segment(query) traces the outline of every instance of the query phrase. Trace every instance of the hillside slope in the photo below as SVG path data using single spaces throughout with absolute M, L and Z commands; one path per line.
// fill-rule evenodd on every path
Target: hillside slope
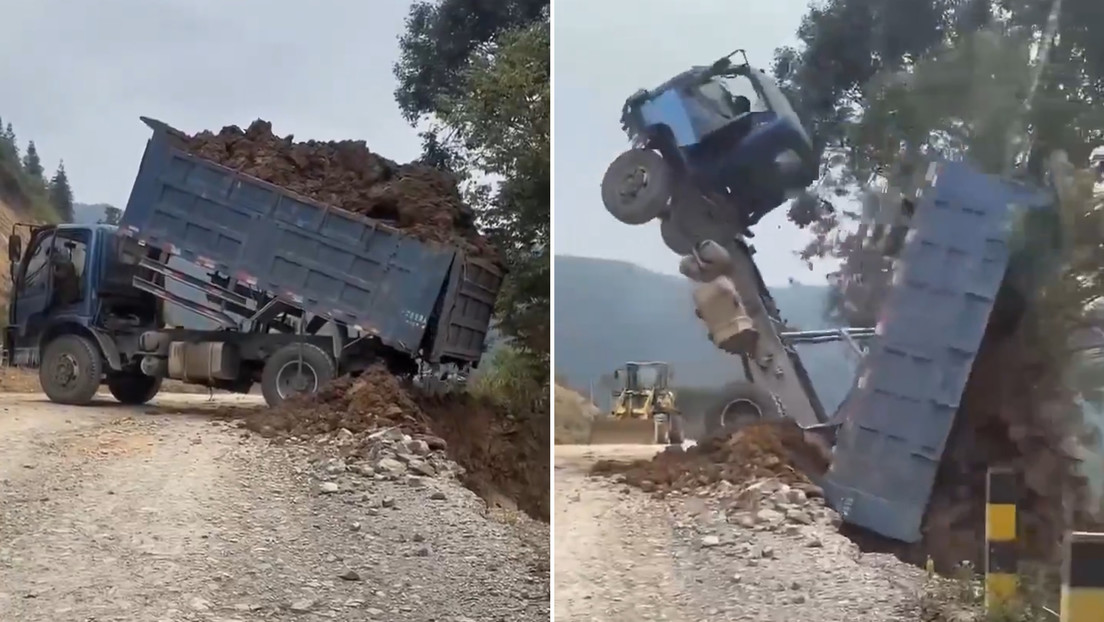
M 607 390 L 599 387 L 599 378 L 629 360 L 663 360 L 673 364 L 676 385 L 692 387 L 719 387 L 741 374 L 737 360 L 712 346 L 693 310 L 690 282 L 680 276 L 659 274 L 626 262 L 569 256 L 555 256 L 555 373 L 571 386 L 586 392 L 593 382 L 596 403 L 603 408 L 608 404 Z M 803 346 L 798 350 L 827 409 L 833 409 L 851 385 L 854 362 L 842 343 Z M 785 318 L 798 329 L 828 328 L 822 313 L 827 287 L 796 284 L 771 290 Z
M 3 320 L 6 325 L 6 311 L 11 288 L 11 279 L 8 273 L 6 257 L 7 244 L 14 225 L 18 223 L 39 222 L 32 217 L 23 213 L 6 202 L 0 196 L 0 246 L 5 252 L 3 275 L 0 279 L 0 305 L 2 305 Z M 22 236 L 26 236 L 25 229 Z

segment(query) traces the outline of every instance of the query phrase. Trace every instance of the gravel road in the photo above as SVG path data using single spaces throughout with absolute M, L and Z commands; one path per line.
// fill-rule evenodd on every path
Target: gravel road
M 555 620 L 625 622 L 637 620 L 702 621 L 770 621 L 817 620 L 822 622 L 915 620 L 917 596 L 923 585 L 923 572 L 886 555 L 861 554 L 851 542 L 836 532 L 833 513 L 800 492 L 767 482 L 751 491 L 710 491 L 701 496 L 670 497 L 662 501 L 606 479 L 586 476 L 589 466 L 599 459 L 647 458 L 657 450 L 651 446 L 560 446 L 555 447 Z M 746 505 L 749 495 L 755 498 L 754 508 Z
M 126 408 L 110 402 L 83 408 L 57 406 L 35 395 L 0 395 L 0 620 L 68 622 L 149 621 L 347 620 L 532 621 L 548 619 L 548 526 L 519 515 L 488 517 L 485 504 L 450 477 L 384 480 L 331 469 L 322 474 L 316 456 L 324 448 L 269 444 L 225 422 L 188 414 L 158 414 L 158 407 Z M 205 395 L 162 395 L 156 404 L 176 413 L 208 399 Z M 257 401 L 219 396 L 218 400 Z

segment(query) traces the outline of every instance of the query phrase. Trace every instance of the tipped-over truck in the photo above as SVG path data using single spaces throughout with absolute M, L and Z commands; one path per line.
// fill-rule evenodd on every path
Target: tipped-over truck
M 13 285 L 4 337 L 5 364 L 38 369 L 42 390 L 55 403 L 89 404 L 102 384 L 123 404 L 142 404 L 153 398 L 165 378 L 243 394 L 259 383 L 266 401 L 275 406 L 294 394 L 314 392 L 340 374 L 356 374 L 378 362 L 399 375 L 467 370 L 479 363 L 503 273 L 496 263 L 468 256 L 456 247 L 419 241 L 379 221 L 327 205 L 189 153 L 182 145 L 180 132 L 157 120 L 142 118 L 153 131 L 119 226 L 70 224 L 51 226 L 15 225 L 8 243 Z M 166 322 L 166 305 L 179 306 L 211 321 L 212 328 L 175 328 Z
M 705 69 L 697 67 L 652 90 L 631 95 L 624 109 L 640 111 L 622 124 L 634 146 L 611 164 L 602 182 L 602 199 L 611 216 L 631 226 L 659 219 L 665 244 L 682 257 L 680 271 L 694 282 L 694 307 L 715 346 L 740 358 L 742 371 L 706 416 L 707 429 L 733 431 L 758 419 L 792 421 L 829 447 L 833 457 L 828 472 L 817 476 L 829 503 L 850 523 L 900 541 L 917 542 L 941 459 L 983 336 L 998 337 L 1011 331 L 1044 280 L 1053 275 L 1063 244 L 1058 205 L 1063 183 L 1055 159 L 1046 185 L 985 174 L 963 161 L 934 161 L 915 167 L 913 183 L 892 200 L 892 217 L 878 216 L 883 233 L 874 248 L 893 262 L 893 277 L 873 331 L 854 330 L 789 332 L 755 262 L 746 229 L 813 181 L 810 153 L 797 138 L 808 135 L 768 74 L 744 65 L 733 68 L 727 56 Z M 867 340 L 862 361 L 851 391 L 834 413 L 825 410 L 793 345 L 826 339 Z M 759 102 L 735 108 L 721 76 L 753 77 Z

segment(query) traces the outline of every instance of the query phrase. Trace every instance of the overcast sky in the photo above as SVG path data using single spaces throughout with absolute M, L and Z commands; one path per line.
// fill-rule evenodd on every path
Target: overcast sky
M 391 72 L 409 3 L 401 0 L 374 1 L 226 0 L 37 0 L 3 2 L 4 34 L 0 40 L 0 119 L 12 123 L 22 146 L 33 138 L 50 175 L 62 157 L 78 202 L 108 202 L 124 208 L 150 130 L 137 117 L 150 116 L 189 132 L 235 124 L 243 126 L 259 117 L 272 121 L 277 134 L 294 133 L 298 139 L 365 139 L 371 149 L 400 162 L 416 158 L 421 148 L 415 132 L 400 116 L 393 94 L 395 82 Z
M 656 271 L 677 274 L 677 257 L 661 242 L 658 223 L 633 227 L 616 222 L 603 208 L 599 195 L 600 179 L 611 160 L 629 145 L 618 121 L 624 99 L 639 88 L 651 88 L 693 65 L 705 65 L 736 48 L 746 48 L 752 64 L 769 68 L 775 48 L 796 42 L 795 33 L 809 0 L 554 0 L 554 169 L 555 179 L 554 232 L 556 253 L 627 260 Z M 757 262 L 768 284 L 782 284 L 790 277 L 805 282 L 824 284 L 824 269 L 811 273 L 793 254 L 808 237 L 786 220 L 784 206 L 763 219 L 754 230 Z

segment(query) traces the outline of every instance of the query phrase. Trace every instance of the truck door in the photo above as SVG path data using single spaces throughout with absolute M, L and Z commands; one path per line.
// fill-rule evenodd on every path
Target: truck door
M 35 346 L 45 323 L 45 316 L 51 300 L 51 274 L 49 258 L 54 242 L 54 235 L 52 230 L 32 238 L 27 258 L 17 271 L 13 290 L 11 315 L 13 343 L 13 361 L 17 364 L 29 364 L 25 359 L 30 353 L 25 349 Z

